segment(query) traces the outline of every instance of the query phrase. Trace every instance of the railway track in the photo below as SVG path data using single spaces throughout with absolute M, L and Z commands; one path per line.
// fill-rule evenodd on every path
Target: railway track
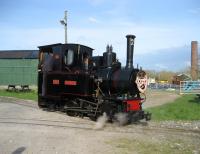
M 86 130 L 90 131 L 94 130 L 95 123 L 80 122 L 68 121 L 60 121 L 44 119 L 37 119 L 9 118 L 1 117 L 0 120 L 0 124 L 19 125 L 23 125 L 30 126 L 28 125 L 35 126 L 53 127 L 60 128 L 68 128 Z M 192 134 L 200 138 L 200 130 L 183 129 L 171 128 L 165 128 L 159 127 L 153 126 L 155 127 L 141 126 L 130 125 L 128 126 L 118 127 L 112 124 L 106 124 L 106 125 L 103 129 L 97 130 L 111 133 L 132 133 L 130 134 L 137 133 L 160 133 L 177 134 L 186 135 L 190 135 Z
M 95 122 L 84 120 L 85 121 L 77 120 L 61 120 L 45 119 L 25 118 L 5 117 L 0 117 L 0 124 L 17 125 L 22 125 L 41 126 L 46 127 L 67 128 L 79 129 L 88 130 L 94 130 L 95 124 Z M 191 129 L 179 128 L 161 127 L 160 125 L 156 126 L 152 126 L 147 123 L 141 123 L 143 122 L 135 124 L 121 127 L 119 127 L 114 124 L 107 123 L 105 128 L 98 130 L 101 131 L 117 133 L 142 133 L 140 132 L 149 133 L 155 133 L 153 132 L 159 133 L 163 133 L 178 134 L 185 135 L 192 134 L 200 138 L 200 129 Z M 4 100 L 4 98 L 3 98 L 3 102 L 1 101 L 2 97 L 0 99 L 0 104 L 4 103 L 8 103 L 15 104 L 30 108 L 39 109 L 36 103 L 31 102 L 19 99 L 7 98 L 6 97 L 7 101 Z M 64 113 L 56 111 L 56 114 L 61 114 L 67 116 Z

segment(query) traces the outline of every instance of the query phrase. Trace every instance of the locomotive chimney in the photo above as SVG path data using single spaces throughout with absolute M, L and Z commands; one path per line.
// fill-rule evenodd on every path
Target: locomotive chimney
M 197 80 L 198 78 L 198 42 L 196 41 L 192 41 L 191 44 L 191 74 L 192 80 Z
M 133 52 L 134 48 L 134 39 L 137 37 L 134 35 L 128 35 L 126 36 L 127 40 L 127 57 L 126 64 L 126 68 L 133 68 L 133 54 L 134 50 Z

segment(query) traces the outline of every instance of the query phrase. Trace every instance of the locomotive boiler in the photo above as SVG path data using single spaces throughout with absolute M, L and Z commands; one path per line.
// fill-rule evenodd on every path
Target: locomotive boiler
M 93 49 L 89 47 L 79 44 L 56 44 L 41 46 L 39 48 L 38 83 L 38 103 L 39 107 L 51 110 L 59 110 L 65 112 L 70 116 L 75 116 L 88 117 L 93 120 L 95 120 L 104 113 L 106 113 L 110 121 L 114 120 L 117 113 L 125 113 L 127 116 L 129 121 L 137 121 L 143 119 L 150 120 L 152 114 L 146 113 L 141 109 L 145 99 L 144 95 L 147 85 L 147 74 L 141 69 L 133 67 L 133 61 L 134 43 L 135 35 L 127 35 L 127 53 L 126 65 L 124 68 L 118 60 L 112 46 L 107 45 L 106 50 L 102 56 L 93 56 Z

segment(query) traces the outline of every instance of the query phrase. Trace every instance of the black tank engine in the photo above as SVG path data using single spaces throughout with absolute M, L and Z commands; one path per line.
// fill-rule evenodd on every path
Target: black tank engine
M 38 103 L 39 107 L 54 110 L 59 110 L 67 113 L 67 115 L 74 116 L 79 116 L 83 117 L 86 116 L 94 120 L 100 116 L 105 112 L 111 121 L 114 119 L 117 113 L 126 113 L 129 121 L 137 121 L 143 119 L 150 120 L 151 116 L 149 113 L 145 113 L 142 109 L 142 104 L 145 100 L 144 95 L 147 85 L 147 78 L 146 74 L 143 70 L 133 67 L 133 57 L 134 43 L 135 35 L 127 35 L 127 57 L 126 66 L 122 67 L 120 62 L 117 59 L 112 47 L 108 45 L 106 48 L 106 52 L 103 53 L 103 56 L 92 56 L 93 50 L 92 48 L 78 44 L 55 44 L 43 46 L 40 46 L 38 72 Z

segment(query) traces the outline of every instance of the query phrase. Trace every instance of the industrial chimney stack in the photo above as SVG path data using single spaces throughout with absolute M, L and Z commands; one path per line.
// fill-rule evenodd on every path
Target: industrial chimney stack
M 198 42 L 196 41 L 192 41 L 191 44 L 191 74 L 192 80 L 197 80 L 198 78 Z

